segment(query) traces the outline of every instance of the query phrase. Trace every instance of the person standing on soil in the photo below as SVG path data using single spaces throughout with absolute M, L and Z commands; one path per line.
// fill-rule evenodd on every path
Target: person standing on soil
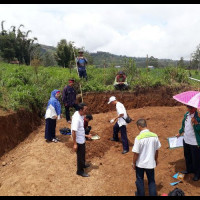
M 48 102 L 47 108 L 45 116 L 46 123 L 45 126 L 45 138 L 47 142 L 50 141 L 54 142 L 58 142 L 59 141 L 58 137 L 57 139 L 55 134 L 56 124 L 56 120 L 61 118 L 61 105 L 58 99 L 59 99 L 60 95 L 60 91 L 58 90 L 53 90 L 51 94 L 51 97 L 49 101 Z
M 76 60 L 76 61 L 78 68 L 79 77 L 81 78 L 85 78 L 87 82 L 87 77 L 86 66 L 88 62 L 87 60 L 83 55 L 83 50 L 80 50 L 78 51 L 79 55 Z
M 89 177 L 89 174 L 85 173 L 84 169 L 90 167 L 90 165 L 85 163 L 85 154 L 86 150 L 85 143 L 86 139 L 85 139 L 84 120 L 84 116 L 87 112 L 87 108 L 86 104 L 82 103 L 81 102 L 78 106 L 78 111 L 76 111 L 72 117 L 72 122 L 71 126 L 73 142 L 73 149 L 77 154 L 77 175 L 79 175 L 83 177 Z M 90 135 L 88 135 L 88 138 L 90 138 Z
M 119 141 L 118 134 L 120 130 L 121 132 L 121 136 L 123 147 L 122 155 L 123 154 L 125 154 L 129 152 L 129 146 L 128 142 L 126 126 L 127 124 L 125 120 L 127 117 L 127 113 L 125 108 L 123 104 L 116 100 L 116 97 L 113 96 L 109 98 L 109 100 L 108 104 L 110 104 L 116 106 L 116 108 L 118 116 L 110 121 L 110 123 L 114 123 L 117 120 L 113 128 L 113 138 L 109 139 L 112 141 Z
M 200 177 L 200 118 L 198 114 L 197 109 L 191 106 L 187 106 L 188 111 L 184 116 L 181 129 L 179 130 L 179 134 L 175 135 L 178 137 L 184 132 L 183 146 L 184 150 L 184 154 L 186 166 L 186 171 L 181 172 L 184 174 L 194 173 L 193 181 L 198 181 Z
M 63 103 L 65 107 L 66 121 L 70 124 L 71 124 L 70 115 L 70 108 L 74 107 L 77 112 L 78 106 L 76 103 L 76 92 L 73 86 L 74 86 L 74 79 L 70 79 L 69 82 L 69 84 L 63 89 L 62 96 Z
M 155 176 L 154 169 L 158 163 L 158 150 L 161 146 L 160 142 L 157 135 L 156 134 L 151 132 L 147 129 L 147 125 L 146 120 L 142 119 L 139 119 L 136 123 L 140 133 L 135 139 L 134 145 L 132 151 L 134 153 L 133 158 L 133 162 L 132 166 L 135 171 L 136 171 L 136 185 L 137 189 L 136 196 L 145 196 L 144 181 L 144 173 L 145 171 L 148 179 L 149 193 L 150 196 L 157 196 L 156 186 L 155 181 Z

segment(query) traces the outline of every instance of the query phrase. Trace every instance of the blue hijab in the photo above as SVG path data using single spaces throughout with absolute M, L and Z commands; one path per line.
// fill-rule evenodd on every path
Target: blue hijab
M 48 100 L 47 110 L 50 104 L 51 105 L 55 108 L 57 115 L 60 115 L 61 113 L 61 105 L 58 99 L 55 97 L 56 93 L 60 91 L 60 90 L 55 89 L 55 91 L 54 89 L 51 93 L 51 97 L 49 101 Z

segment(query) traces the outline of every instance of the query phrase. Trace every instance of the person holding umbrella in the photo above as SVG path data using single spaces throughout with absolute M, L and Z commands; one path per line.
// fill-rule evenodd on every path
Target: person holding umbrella
M 183 146 L 184 150 L 184 154 L 186 166 L 186 170 L 181 173 L 185 173 L 184 174 L 194 173 L 193 181 L 198 181 L 200 177 L 200 117 L 197 111 L 197 108 L 200 108 L 200 93 L 195 91 L 194 92 L 190 91 L 189 92 L 185 92 L 177 95 L 173 97 L 175 99 L 180 102 L 184 103 L 187 107 L 188 110 L 184 116 L 183 120 L 182 121 L 182 126 L 177 135 L 177 137 L 184 133 Z

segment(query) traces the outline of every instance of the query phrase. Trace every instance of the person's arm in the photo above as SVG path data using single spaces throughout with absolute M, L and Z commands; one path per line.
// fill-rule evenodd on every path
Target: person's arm
M 64 106 L 67 106 L 67 90 L 66 92 L 67 88 L 68 87 L 65 87 L 62 93 L 62 98 Z
M 114 85 L 117 85 L 118 84 L 117 80 L 117 76 L 116 78 L 115 76 Z
M 197 112 L 196 114 L 195 112 L 195 117 L 192 118 L 192 121 L 194 129 L 199 133 L 200 131 L 200 119 Z
M 158 150 L 157 149 L 155 155 L 156 167 L 158 164 Z
M 187 114 L 187 112 L 184 116 L 184 119 L 182 121 L 182 125 L 181 130 L 180 128 L 178 135 L 177 133 L 176 137 L 180 137 L 181 135 L 184 131 L 185 121 Z
M 132 166 L 135 171 L 136 169 L 136 162 L 139 156 L 139 154 L 135 152 L 134 151 L 133 157 L 133 161 Z
M 72 130 L 73 146 L 73 150 L 76 152 L 78 147 L 76 141 L 76 131 Z
M 86 58 L 84 56 L 85 63 L 88 64 L 88 62 Z
M 92 135 L 90 133 L 89 135 L 85 135 L 86 138 L 91 139 L 92 137 Z
M 110 120 L 111 123 L 115 122 L 117 119 L 124 116 L 123 112 L 122 114 L 121 114 L 118 116 Z

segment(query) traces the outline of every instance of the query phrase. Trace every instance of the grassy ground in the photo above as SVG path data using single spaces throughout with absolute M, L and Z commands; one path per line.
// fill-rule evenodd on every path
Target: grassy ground
M 76 69 L 72 69 L 57 67 L 42 67 L 22 66 L 0 63 L 0 108 L 16 110 L 22 108 L 29 109 L 33 109 L 37 111 L 44 112 L 45 109 L 52 90 L 57 89 L 62 90 L 67 83 L 69 78 L 74 78 L 76 82 L 75 88 L 79 94 L 80 90 L 79 83 L 81 83 L 83 92 L 95 92 L 110 91 L 114 90 L 113 84 L 115 76 L 119 70 L 113 67 L 104 69 L 102 68 L 96 68 L 92 66 L 87 66 L 88 81 L 82 80 L 78 77 Z M 129 69 L 125 69 L 128 76 L 128 82 L 130 86 L 130 90 L 134 90 L 139 87 L 150 87 L 170 85 L 175 87 L 182 85 L 192 85 L 198 88 L 200 83 L 189 79 L 188 80 L 189 72 L 180 68 L 169 67 L 164 69 L 158 69 L 150 70 L 137 68 L 133 73 Z M 197 71 L 191 71 L 191 76 L 198 79 L 200 76 Z

